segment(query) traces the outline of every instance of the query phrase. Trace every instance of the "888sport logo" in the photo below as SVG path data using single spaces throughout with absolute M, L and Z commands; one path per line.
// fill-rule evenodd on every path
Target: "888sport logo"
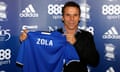
M 62 14 L 61 10 L 62 12 L 62 7 L 65 5 L 62 4 L 49 4 L 48 7 L 48 14 L 51 15 L 61 15 Z
M 0 49 L 0 60 L 9 60 L 11 57 L 11 50 L 9 49 Z
M 120 5 L 116 4 L 116 5 L 109 4 L 111 5 L 103 5 L 102 8 L 102 14 L 105 15 L 120 15 Z

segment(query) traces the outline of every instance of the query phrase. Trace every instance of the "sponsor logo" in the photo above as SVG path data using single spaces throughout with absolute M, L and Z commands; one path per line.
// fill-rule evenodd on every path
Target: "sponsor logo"
M 88 27 L 84 27 L 78 26 L 78 29 L 82 29 L 87 31 L 91 33 L 93 36 L 94 34 L 94 27 L 90 26 Z
M 59 5 L 57 4 L 49 4 L 48 7 L 48 14 L 51 15 L 61 15 L 62 13 L 62 7 L 65 5 L 61 4 Z
M 111 5 L 103 5 L 102 8 L 102 14 L 108 18 L 106 19 L 120 19 L 120 5 L 118 4 L 112 5 L 114 4 L 109 4 Z
M 61 14 L 62 16 L 62 7 L 65 5 L 63 4 L 49 4 L 48 7 L 48 14 L 51 15 L 52 15 L 53 19 L 61 19 L 62 18 Z M 80 4 L 81 10 L 81 19 L 82 21 L 86 21 L 86 19 L 90 19 L 90 13 L 89 15 L 90 7 L 88 4 L 84 3 L 82 4 Z
M 120 34 L 119 36 L 118 32 L 114 26 L 112 27 L 106 32 L 104 34 L 102 37 L 104 39 L 120 39 Z
M 1 65 L 10 64 L 11 52 L 11 50 L 9 49 L 0 49 L 0 67 Z
M 9 33 L 10 29 L 6 29 L 5 31 L 5 29 L 1 29 L 1 25 L 0 27 L 0 41 L 7 41 L 11 38 L 11 34 Z
M 9 49 L 3 50 L 5 49 L 0 49 L 0 60 L 2 60 L 6 59 L 7 60 L 11 58 L 11 50 Z
M 7 6 L 4 2 L 0 2 L 0 21 L 4 21 L 7 20 L 7 16 L 6 12 Z
M 52 15 L 53 19 L 61 19 L 62 18 L 61 14 L 62 16 L 62 7 L 65 5 L 61 4 L 49 4 L 48 7 L 48 14 L 51 15 Z
M 90 7 L 87 3 L 82 3 L 81 5 L 80 3 L 81 13 L 81 20 L 85 22 L 86 22 L 86 19 L 90 19 L 90 13 L 89 15 Z
M 115 52 L 115 46 L 114 45 L 110 43 L 111 44 L 105 44 L 105 58 L 109 61 L 111 61 L 115 59 L 115 55 L 114 50 Z
M 102 8 L 102 14 L 105 15 L 120 15 L 120 5 L 103 5 Z
M 28 29 L 26 30 L 30 31 L 35 31 L 39 28 L 38 27 L 37 25 L 23 25 L 22 28 L 22 30 Z M 21 32 L 22 32 L 22 31 L 21 30 Z
M 48 27 L 49 32 L 53 31 L 58 29 L 58 26 L 53 26 L 55 27 L 49 26 Z
M 39 17 L 39 16 L 38 12 L 37 14 L 32 4 L 30 4 L 23 10 L 21 11 L 23 12 L 18 15 L 21 17 Z

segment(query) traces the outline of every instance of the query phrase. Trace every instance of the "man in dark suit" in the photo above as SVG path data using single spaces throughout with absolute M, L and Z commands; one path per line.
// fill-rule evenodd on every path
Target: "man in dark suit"
M 88 32 L 83 30 L 78 29 L 78 25 L 80 20 L 80 15 L 81 13 L 80 6 L 76 3 L 72 1 L 68 1 L 70 2 L 65 3 L 64 7 L 62 9 L 62 20 L 64 24 L 64 28 L 60 29 L 58 29 L 58 31 L 64 34 L 65 36 L 66 34 L 67 41 L 73 45 L 75 47 L 78 54 L 80 58 L 80 61 L 73 61 L 66 65 L 66 63 L 64 67 L 64 72 L 88 72 L 87 66 L 90 65 L 88 66 L 96 67 L 99 63 L 99 54 L 97 50 L 96 49 L 95 42 L 94 44 L 94 39 L 91 33 Z M 25 34 L 26 31 L 25 31 L 21 34 L 20 39 L 21 40 L 25 40 L 27 36 L 26 32 Z
M 67 65 L 65 65 L 64 70 L 64 72 L 88 72 L 87 66 L 90 65 L 88 66 L 96 67 L 98 65 L 99 61 L 99 55 L 97 50 L 96 49 L 96 48 L 92 34 L 88 32 L 83 30 L 79 30 L 78 27 L 79 22 L 80 20 L 80 16 L 81 12 L 80 7 L 77 3 L 70 1 L 71 2 L 67 2 L 62 9 L 62 19 L 64 23 L 64 30 L 59 30 L 62 32 L 66 35 L 68 41 L 75 47 L 80 58 L 80 62 L 74 61 L 70 63 Z

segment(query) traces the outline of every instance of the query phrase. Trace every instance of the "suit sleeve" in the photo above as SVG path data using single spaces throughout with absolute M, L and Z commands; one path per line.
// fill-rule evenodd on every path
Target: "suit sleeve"
M 83 32 L 83 34 L 78 34 L 77 39 L 77 41 L 74 45 L 76 49 L 81 60 L 81 64 L 82 63 L 86 65 L 89 65 L 95 67 L 99 64 L 99 54 L 97 50 L 96 49 L 95 43 L 93 37 L 91 33 L 87 32 Z
M 92 35 L 90 34 L 88 38 L 89 38 L 88 43 L 88 51 L 85 56 L 86 56 L 87 60 L 86 58 L 87 61 L 85 61 L 89 63 L 88 64 L 94 67 L 96 67 L 99 63 L 99 54 L 96 48 L 94 40 Z M 87 58 L 87 56 L 88 56 L 88 57 Z

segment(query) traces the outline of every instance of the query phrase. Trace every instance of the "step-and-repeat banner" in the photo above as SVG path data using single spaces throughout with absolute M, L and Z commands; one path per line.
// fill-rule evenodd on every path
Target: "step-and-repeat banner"
M 22 69 L 17 66 L 16 63 L 15 63 L 20 44 L 19 38 L 20 32 L 21 34 L 22 29 L 26 29 L 26 28 L 30 31 L 42 30 L 43 31 L 52 31 L 59 28 L 63 27 L 63 24 L 61 20 L 61 10 L 64 5 L 65 1 L 66 2 L 70 0 L 10 0 L 0 0 L 0 72 L 22 72 Z M 118 0 L 75 0 L 80 6 L 82 11 L 81 16 L 81 20 L 79 24 L 79 28 L 82 29 L 86 30 L 92 33 L 94 36 L 95 41 L 97 49 L 100 55 L 100 61 L 99 65 L 95 68 L 93 68 L 89 66 L 88 67 L 89 72 L 120 72 L 120 47 L 120 30 L 119 26 L 120 22 L 119 23 L 120 17 L 120 1 Z
M 91 72 L 120 72 L 120 44 L 120 27 L 119 29 L 120 23 L 120 0 L 87 0 L 87 3 L 90 7 L 90 18 L 87 22 L 88 27 L 89 26 L 93 26 L 94 30 L 94 36 L 97 48 L 100 54 L 100 63 L 98 67 L 93 71 Z

